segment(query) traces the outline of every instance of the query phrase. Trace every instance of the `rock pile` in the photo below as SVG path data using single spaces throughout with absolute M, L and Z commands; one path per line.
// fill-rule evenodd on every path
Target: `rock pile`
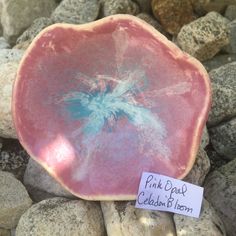
M 236 228 L 234 224 L 236 219 L 236 43 L 236 1 L 214 1 L 204 0 L 200 1 L 186 0 L 147 0 L 89 0 L 63 0 L 59 1 L 53 0 L 0 0 L 0 170 L 0 235 L 9 235 L 14 233 L 18 236 L 30 235 L 34 236 L 71 235 L 111 236 L 154 235 L 169 235 L 186 236 L 197 235 L 232 236 L 236 235 Z M 52 24 L 61 22 L 79 24 L 93 21 L 106 16 L 119 13 L 135 15 L 149 23 L 175 43 L 184 51 L 200 60 L 204 65 L 209 73 L 212 84 L 212 107 L 195 164 L 185 180 L 192 183 L 203 186 L 205 190 L 205 197 L 199 219 L 192 218 L 174 214 L 135 209 L 134 202 L 89 202 L 76 198 L 65 190 L 57 183 L 34 161 L 28 161 L 29 157 L 19 144 L 11 117 L 11 98 L 12 88 L 19 63 L 26 49 L 30 43 L 41 30 Z

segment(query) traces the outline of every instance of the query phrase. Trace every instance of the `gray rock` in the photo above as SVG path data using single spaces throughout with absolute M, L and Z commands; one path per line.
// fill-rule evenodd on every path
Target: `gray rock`
M 23 149 L 18 140 L 14 139 L 1 139 L 0 137 L 0 170 L 5 171 L 11 172 L 17 178 L 21 180 L 23 177 L 26 166 L 28 162 L 29 157 L 25 150 Z
M 0 49 L 0 65 L 5 63 L 12 62 L 12 61 L 19 62 L 21 59 L 24 53 L 24 50 L 14 49 Z
M 4 229 L 0 228 L 0 236 L 11 236 L 11 231 L 7 229 Z
M 31 195 L 33 199 L 33 200 L 37 202 L 45 199 L 51 197 L 59 196 L 64 197 L 75 198 L 75 196 L 74 196 L 66 190 L 52 177 L 48 174 L 48 172 L 35 161 L 31 158 L 30 157 L 24 176 L 24 184 Z
M 228 161 L 226 160 L 216 152 L 213 148 L 209 148 L 207 151 L 207 154 L 210 160 L 211 166 L 211 171 L 212 171 L 219 168 L 220 167 L 226 164 L 227 164 Z
M 209 136 L 208 131 L 206 125 L 203 130 L 201 141 L 201 142 L 200 146 L 204 149 L 209 143 Z
M 162 235 L 175 236 L 175 228 L 172 216 L 170 213 L 137 209 L 134 206 L 134 202 L 115 202 L 109 201 L 107 202 L 101 202 L 102 210 L 108 236 L 119 236 L 123 235 L 128 236 L 153 236 Z
M 231 21 L 234 21 L 232 20 L 236 19 L 236 5 L 231 5 L 227 6 L 224 16 Z
M 212 205 L 217 212 L 224 224 L 226 229 L 227 235 L 231 236 L 236 235 L 236 229 L 235 225 L 236 219 L 236 165 L 236 158 L 230 162 L 209 174 L 206 179 L 204 187 L 205 187 L 205 197 Z
M 209 75 L 212 83 L 212 105 L 209 116 L 208 121 L 208 126 L 214 126 L 224 120 L 227 120 L 235 116 L 236 116 L 236 62 L 232 62 L 211 71 L 210 71 Z
M 89 201 L 77 200 L 71 200 L 64 198 L 51 198 L 53 199 L 48 199 L 34 205 L 29 209 L 25 213 L 21 218 L 16 229 L 16 236 L 24 236 L 28 235 L 35 236 L 50 236 L 54 235 L 61 236 L 67 235 L 94 236 L 104 236 L 105 232 L 101 209 L 98 203 Z
M 229 43 L 226 47 L 225 50 L 227 53 L 236 53 L 236 20 L 233 21 L 228 24 L 229 30 Z
M 13 62 L 3 63 L 5 64 L 0 64 L 0 97 L 1 95 L 0 102 L 0 121 L 1 119 L 0 126 L 0 137 L 11 138 L 17 138 L 16 132 L 13 124 L 11 108 L 12 94 L 12 90 L 15 79 L 18 66 L 19 62 L 11 61 Z
M 217 55 L 211 59 L 204 62 L 203 64 L 206 70 L 209 71 L 210 71 L 219 67 L 226 64 L 230 63 L 234 61 L 236 61 L 236 54 L 220 54 L 222 55 Z
M 15 178 L 11 173 L 0 171 L 0 222 L 0 226 L 1 228 L 10 229 L 16 226 L 22 214 L 31 206 L 32 202 L 25 188 L 20 181 Z
M 177 236 L 197 236 L 195 235 L 202 236 L 210 235 L 215 236 L 226 236 L 226 234 L 224 226 L 222 222 L 216 213 L 213 207 L 204 199 L 203 202 L 201 213 L 199 218 L 195 218 L 181 215 L 174 214 L 174 220 L 176 228 Z
M 198 19 L 182 27 L 177 37 L 177 42 L 180 47 L 186 52 L 195 57 L 201 61 L 204 61 L 211 58 L 219 52 L 221 48 L 229 43 L 229 30 L 227 24 L 228 20 L 219 14 L 215 12 L 210 12 L 205 16 Z
M 48 26 L 54 23 L 52 19 L 44 17 L 40 17 L 42 18 L 36 18 L 38 19 L 34 20 L 32 25 L 17 39 L 16 43 L 18 44 L 26 41 L 31 42 L 35 38 L 38 33 Z
M 4 37 L 0 37 L 0 51 L 2 49 L 6 49 L 10 48 L 10 46 L 7 42 Z
M 3 7 L 1 20 L 3 28 L 3 32 L 4 36 L 10 44 L 14 44 L 19 35 L 27 28 L 31 25 L 34 19 L 45 16 L 45 17 L 50 16 L 51 12 L 55 9 L 56 5 L 55 0 L 26 0 L 22 1 L 16 0 L 2 0 Z
M 102 3 L 102 14 L 103 16 L 107 16 L 117 14 L 124 14 L 137 15 L 140 11 L 139 7 L 136 3 L 131 1 L 132 0 L 103 0 Z
M 151 0 L 133 0 L 133 2 L 135 2 L 139 5 L 141 12 L 150 13 L 151 13 L 152 9 L 151 11 Z
M 189 173 L 184 179 L 184 181 L 186 181 L 196 185 L 202 185 L 204 181 L 206 176 L 208 173 L 210 169 L 210 161 L 208 157 L 206 152 L 201 148 L 200 148 L 197 155 L 196 160 L 193 166 L 193 167 Z
M 84 0 L 63 0 L 55 10 L 52 14 L 51 16 L 54 21 L 58 23 L 62 22 L 76 24 L 80 24 L 89 22 L 93 21 L 98 17 L 99 11 L 100 6 L 98 0 L 88 0 L 90 1 Z
M 0 0 L 0 35 L 1 37 L 3 33 L 1 21 L 2 7 L 2 3 Z
M 210 129 L 210 136 L 211 142 L 214 148 L 219 154 L 227 159 L 231 160 L 235 158 L 236 158 L 236 118 L 234 118 L 229 121 L 221 124 L 218 126 L 214 127 Z
M 151 25 L 161 33 L 167 37 L 169 37 L 169 35 L 163 28 L 159 22 L 150 15 L 146 13 L 141 13 L 137 15 L 135 15 L 139 18 L 143 20 Z

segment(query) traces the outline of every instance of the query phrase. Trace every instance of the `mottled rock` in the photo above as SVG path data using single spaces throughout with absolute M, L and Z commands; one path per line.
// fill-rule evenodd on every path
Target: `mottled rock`
M 230 160 L 236 158 L 236 118 L 234 118 L 229 121 L 221 124 L 217 126 L 210 129 L 210 136 L 211 142 L 215 150 L 221 155 L 226 158 Z
M 32 202 L 25 188 L 20 181 L 15 178 L 11 173 L 0 171 L 0 222 L 0 226 L 1 228 L 10 229 L 16 226 L 22 214 L 31 206 Z
M 3 0 L 2 3 L 3 5 L 1 21 L 2 22 L 3 30 L 4 37 L 7 39 L 10 44 L 14 44 L 18 36 L 27 28 L 31 25 L 34 19 L 45 16 L 45 17 L 49 16 L 56 6 L 56 4 L 54 0 L 26 0 L 22 1 L 16 0 Z
M 52 177 L 48 174 L 48 172 L 35 161 L 31 158 L 30 157 L 24 176 L 24 184 L 31 195 L 33 199 L 33 200 L 37 202 L 45 199 L 51 197 L 59 196 L 64 197 L 75 198 L 73 195 L 66 190 Z
M 0 170 L 5 171 L 11 172 L 17 178 L 21 180 L 23 177 L 26 166 L 28 162 L 29 157 L 25 150 L 23 149 L 18 140 L 14 139 L 4 139 L 0 138 Z
M 176 214 L 174 214 L 174 220 L 176 228 L 177 236 L 197 236 L 195 235 L 202 236 L 210 235 L 215 236 L 226 236 L 224 225 L 220 219 L 212 206 L 204 199 L 203 202 L 201 213 L 199 218 L 195 218 Z
M 17 138 L 16 132 L 14 127 L 12 118 L 11 105 L 12 91 L 19 62 L 13 61 L 12 62 L 4 63 L 5 64 L 0 64 L 0 112 L 0 121 L 1 119 L 0 126 L 0 135 L 1 137 L 10 138 Z
M 194 16 L 192 5 L 190 0 L 153 0 L 152 3 L 152 10 L 154 15 L 159 21 L 162 25 L 165 30 L 169 33 L 175 35 L 178 33 L 183 25 L 187 24 L 195 19 Z
M 226 229 L 227 235 L 231 236 L 236 235 L 236 229 L 235 225 L 236 219 L 236 165 L 236 158 L 230 162 L 209 174 L 205 181 L 205 197 L 212 205 L 217 212 L 224 224 Z
M 55 10 L 52 14 L 51 17 L 52 18 L 54 22 L 61 23 L 61 22 L 75 24 L 81 24 L 93 21 L 98 17 L 99 11 L 100 6 L 98 0 L 88 0 L 90 1 L 84 0 L 63 0 Z
M 133 0 L 133 2 L 137 2 L 140 8 L 140 11 L 143 12 L 147 13 L 151 13 L 152 9 L 151 11 L 151 1 L 153 0 Z
M 24 41 L 15 45 L 13 48 L 14 49 L 26 50 L 29 46 L 31 44 L 31 40 L 26 40 L 28 41 Z
M 103 16 L 107 16 L 117 14 L 124 14 L 137 15 L 140 11 L 139 7 L 136 3 L 131 1 L 132 0 L 103 0 L 102 3 L 102 14 Z
M 235 116 L 236 116 L 236 62 L 232 62 L 211 71 L 210 71 L 209 75 L 212 83 L 211 82 L 212 88 L 212 105 L 209 116 L 208 121 L 208 126 L 212 126 L 216 125 L 224 120 L 227 120 Z
M 196 12 L 200 15 L 203 15 L 209 12 L 213 11 L 221 13 L 225 10 L 228 4 L 236 4 L 236 1 L 234 0 L 192 0 L 193 5 L 195 12 Z
M 0 236 L 11 236 L 11 231 L 7 229 L 4 229 L 0 228 Z
M 24 50 L 14 49 L 0 49 L 0 65 L 5 63 L 12 62 L 12 61 L 19 62 L 21 59 L 24 53 Z
M 231 21 L 235 20 L 236 18 L 236 5 L 229 5 L 226 9 L 224 16 Z
M 236 20 L 233 21 L 228 24 L 229 30 L 229 44 L 226 46 L 225 51 L 229 53 L 236 53 Z
M 204 149 L 209 143 L 209 136 L 208 131 L 206 125 L 203 130 L 201 141 L 200 146 Z
M 163 28 L 159 22 L 150 15 L 146 13 L 141 13 L 137 15 L 135 15 L 139 18 L 143 20 L 151 25 L 161 33 L 165 35 L 167 37 L 169 37 L 169 35 Z
M 220 167 L 226 164 L 227 164 L 228 160 L 226 160 L 220 155 L 211 147 L 210 147 L 206 149 L 207 153 L 207 154 L 210 160 L 211 166 L 211 171 L 212 171 L 219 168 Z
M 19 44 L 26 41 L 31 42 L 33 42 L 32 41 L 38 33 L 48 26 L 54 23 L 52 19 L 50 18 L 42 17 L 40 18 L 36 18 L 38 19 L 34 20 L 32 25 L 17 39 L 16 43 Z
M 34 205 L 29 209 L 25 213 L 21 218 L 16 229 L 16 236 L 24 236 L 28 235 L 35 236 L 50 236 L 54 235 L 61 236 L 67 235 L 94 236 L 104 236 L 105 232 L 101 209 L 98 203 L 89 201 L 77 200 L 71 200 L 64 198 L 51 198 L 53 199 L 48 199 Z
M 0 37 L 0 51 L 2 49 L 6 49 L 10 48 L 10 46 L 7 42 L 4 37 Z
M 107 202 L 101 202 L 102 210 L 108 236 L 119 236 L 123 235 L 128 236 L 153 236 L 162 235 L 175 236 L 175 227 L 173 221 L 172 215 L 169 213 L 162 212 L 137 209 L 134 206 L 134 202 L 113 202 L 109 201 Z
M 188 175 L 184 178 L 184 181 L 190 182 L 190 183 L 198 185 L 202 185 L 204 181 L 206 176 L 208 173 L 210 169 L 210 161 L 208 157 L 206 151 L 205 153 L 204 149 L 200 148 L 197 155 L 195 162 L 191 170 Z
M 236 61 L 236 54 L 220 54 L 222 55 L 217 55 L 211 59 L 204 62 L 203 64 L 206 70 L 209 71 L 210 71 L 219 67 L 223 65 L 227 64 L 231 62 Z
M 177 42 L 180 47 L 186 52 L 195 57 L 201 61 L 204 61 L 211 58 L 219 52 L 221 48 L 229 43 L 229 29 L 227 25 L 228 20 L 219 14 L 215 12 L 210 12 L 205 16 L 198 19 L 182 27 L 177 37 Z
M 1 21 L 2 7 L 2 3 L 0 0 L 0 35 L 1 37 L 3 33 Z

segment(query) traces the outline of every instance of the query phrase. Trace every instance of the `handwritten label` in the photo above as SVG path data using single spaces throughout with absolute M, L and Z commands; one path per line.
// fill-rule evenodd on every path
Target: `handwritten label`
M 200 214 L 201 207 L 203 195 L 203 188 L 183 181 L 162 175 L 152 173 L 144 172 L 142 176 L 136 201 L 135 208 L 140 208 L 154 210 L 166 211 L 194 217 L 198 218 Z

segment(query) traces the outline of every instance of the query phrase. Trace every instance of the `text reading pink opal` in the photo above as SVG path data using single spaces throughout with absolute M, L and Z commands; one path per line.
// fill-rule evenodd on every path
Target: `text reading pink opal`
M 66 188 L 74 194 L 85 199 L 96 200 L 124 200 L 135 199 L 142 171 L 159 173 L 178 178 L 183 178 L 189 171 L 193 164 L 200 140 L 202 130 L 209 110 L 210 98 L 210 89 L 207 75 L 200 63 L 182 52 L 152 27 L 135 17 L 126 15 L 115 15 L 87 24 L 78 26 L 74 25 L 58 24 L 49 27 L 40 33 L 32 43 L 21 63 L 17 75 L 13 97 L 13 114 L 15 124 L 20 141 L 31 156 L 37 161 Z

